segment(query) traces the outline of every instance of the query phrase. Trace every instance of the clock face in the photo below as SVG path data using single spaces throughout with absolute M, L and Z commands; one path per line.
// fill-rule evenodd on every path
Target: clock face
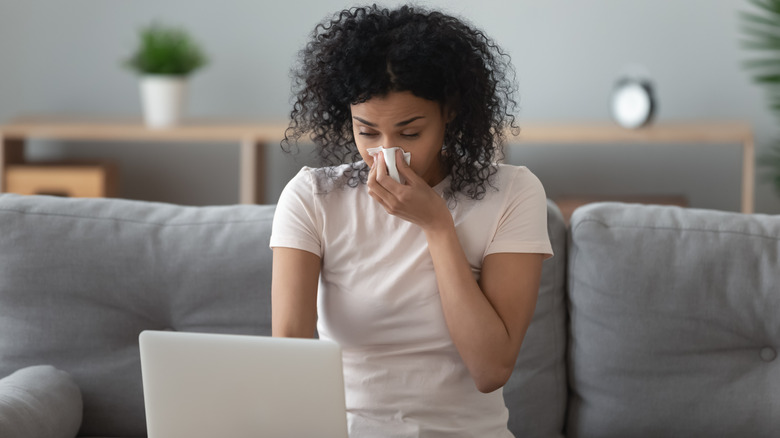
M 652 102 L 648 90 L 640 84 L 630 82 L 618 87 L 614 93 L 612 99 L 612 111 L 614 119 L 622 126 L 628 128 L 638 128 L 648 121 L 652 111 Z

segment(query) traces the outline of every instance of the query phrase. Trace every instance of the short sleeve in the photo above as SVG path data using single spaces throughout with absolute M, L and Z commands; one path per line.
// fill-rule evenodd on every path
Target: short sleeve
M 494 236 L 484 255 L 495 253 L 540 253 L 545 255 L 545 259 L 552 257 L 553 253 L 547 227 L 547 200 L 545 191 L 540 181 L 531 171 L 524 167 L 518 167 L 513 169 L 515 173 L 507 185 L 505 208 L 500 219 Z
M 321 223 L 316 206 L 311 174 L 312 168 L 304 167 L 285 187 L 280 196 L 274 215 L 269 247 L 284 247 L 304 250 L 322 257 Z

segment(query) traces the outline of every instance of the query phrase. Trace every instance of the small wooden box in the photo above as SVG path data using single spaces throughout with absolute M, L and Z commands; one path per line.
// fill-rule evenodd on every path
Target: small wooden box
M 117 197 L 117 167 L 114 163 L 106 162 L 93 162 L 89 163 L 79 162 L 58 162 L 56 163 L 34 163 L 7 166 L 5 172 L 6 192 L 24 195 L 49 195 L 71 197 Z

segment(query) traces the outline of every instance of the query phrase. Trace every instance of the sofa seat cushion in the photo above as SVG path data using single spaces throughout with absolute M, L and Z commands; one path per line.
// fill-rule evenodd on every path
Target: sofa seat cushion
M 73 438 L 79 429 L 82 418 L 82 400 L 80 390 L 67 373 L 48 365 L 39 365 L 23 368 L 0 380 L 0 437 L 7 438 Z
M 666 207 L 603 203 L 579 208 L 572 217 L 569 260 L 570 364 L 571 393 L 567 423 L 568 437 L 635 437 L 684 436 L 755 437 L 776 436 L 780 426 L 780 360 L 775 356 L 780 342 L 780 217 Z

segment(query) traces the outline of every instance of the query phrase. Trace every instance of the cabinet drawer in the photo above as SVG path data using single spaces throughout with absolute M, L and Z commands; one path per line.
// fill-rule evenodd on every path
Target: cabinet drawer
M 100 163 L 48 163 L 15 165 L 7 166 L 5 170 L 5 191 L 23 195 L 48 195 L 72 197 L 117 197 L 117 167 L 114 163 L 102 162 Z

